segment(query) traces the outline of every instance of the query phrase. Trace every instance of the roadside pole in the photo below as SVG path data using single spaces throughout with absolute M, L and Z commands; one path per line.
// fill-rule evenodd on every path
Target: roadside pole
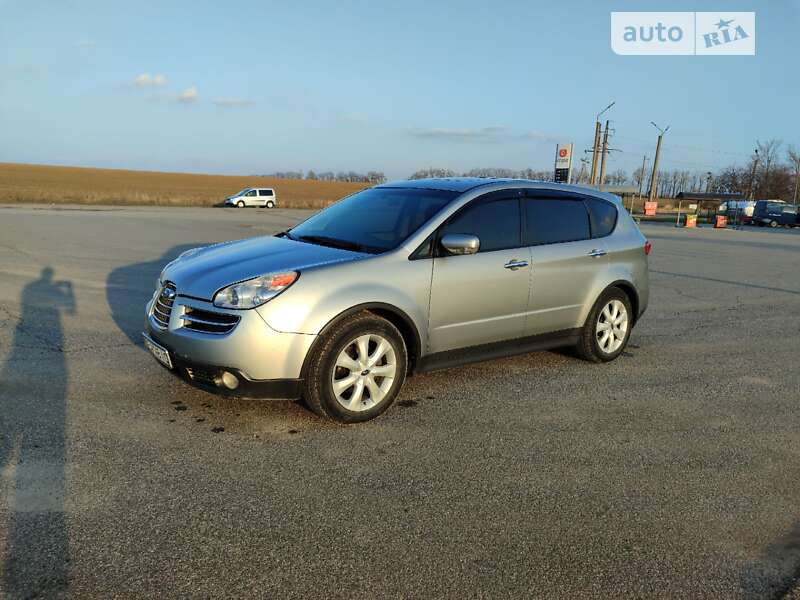
M 649 199 L 652 203 L 655 200 L 657 189 L 657 172 L 663 135 L 669 130 L 670 126 L 668 126 L 662 130 L 658 125 L 653 122 L 650 123 L 660 132 L 657 140 L 656 152 L 655 154 L 653 168 L 650 185 Z
M 597 158 L 599 153 L 600 137 L 600 132 L 601 124 L 598 119 L 595 124 L 595 130 L 592 157 L 592 162 L 590 174 L 590 185 L 595 185 L 597 172 Z
M 605 126 L 605 130 L 603 136 L 601 159 L 599 185 L 599 189 L 602 190 L 604 185 L 606 168 L 606 158 L 608 150 L 608 141 L 609 127 L 610 121 L 606 120 Z

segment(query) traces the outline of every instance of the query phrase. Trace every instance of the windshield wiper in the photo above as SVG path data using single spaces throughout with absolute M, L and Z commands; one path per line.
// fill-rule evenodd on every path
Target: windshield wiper
M 303 236 L 298 236 L 297 240 L 336 248 L 361 252 L 365 251 L 365 246 L 358 243 L 325 236 L 315 235 L 307 235 Z
M 286 230 L 277 233 L 273 236 L 278 237 L 284 237 L 291 240 L 296 241 L 297 241 L 297 238 L 295 238 L 290 234 L 290 230 Z

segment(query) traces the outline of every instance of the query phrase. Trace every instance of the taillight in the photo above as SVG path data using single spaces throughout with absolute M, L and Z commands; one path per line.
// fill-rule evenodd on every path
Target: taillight
M 651 241 L 646 241 L 644 248 L 645 248 L 645 253 L 648 257 L 651 252 L 652 246 L 650 242 Z

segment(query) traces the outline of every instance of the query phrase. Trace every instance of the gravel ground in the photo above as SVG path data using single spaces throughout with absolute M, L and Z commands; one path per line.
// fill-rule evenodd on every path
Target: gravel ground
M 7 206 L 0 210 L 0 594 L 9 597 L 497 597 L 800 598 L 794 578 L 800 577 L 800 368 L 800 232 L 687 230 L 655 225 L 642 226 L 653 245 L 651 304 L 621 359 L 609 365 L 589 365 L 561 352 L 535 353 L 411 378 L 394 408 L 374 422 L 348 428 L 322 423 L 296 402 L 226 399 L 194 390 L 159 368 L 138 343 L 142 309 L 163 263 L 187 247 L 281 230 L 308 214 L 288 210 L 156 209 Z

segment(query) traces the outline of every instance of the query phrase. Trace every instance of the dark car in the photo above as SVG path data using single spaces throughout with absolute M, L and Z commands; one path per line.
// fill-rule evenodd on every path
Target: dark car
M 781 225 L 788 227 L 795 227 L 800 226 L 800 217 L 797 205 L 774 201 L 759 200 L 754 209 L 752 222 L 759 226 L 764 226 L 777 227 Z

